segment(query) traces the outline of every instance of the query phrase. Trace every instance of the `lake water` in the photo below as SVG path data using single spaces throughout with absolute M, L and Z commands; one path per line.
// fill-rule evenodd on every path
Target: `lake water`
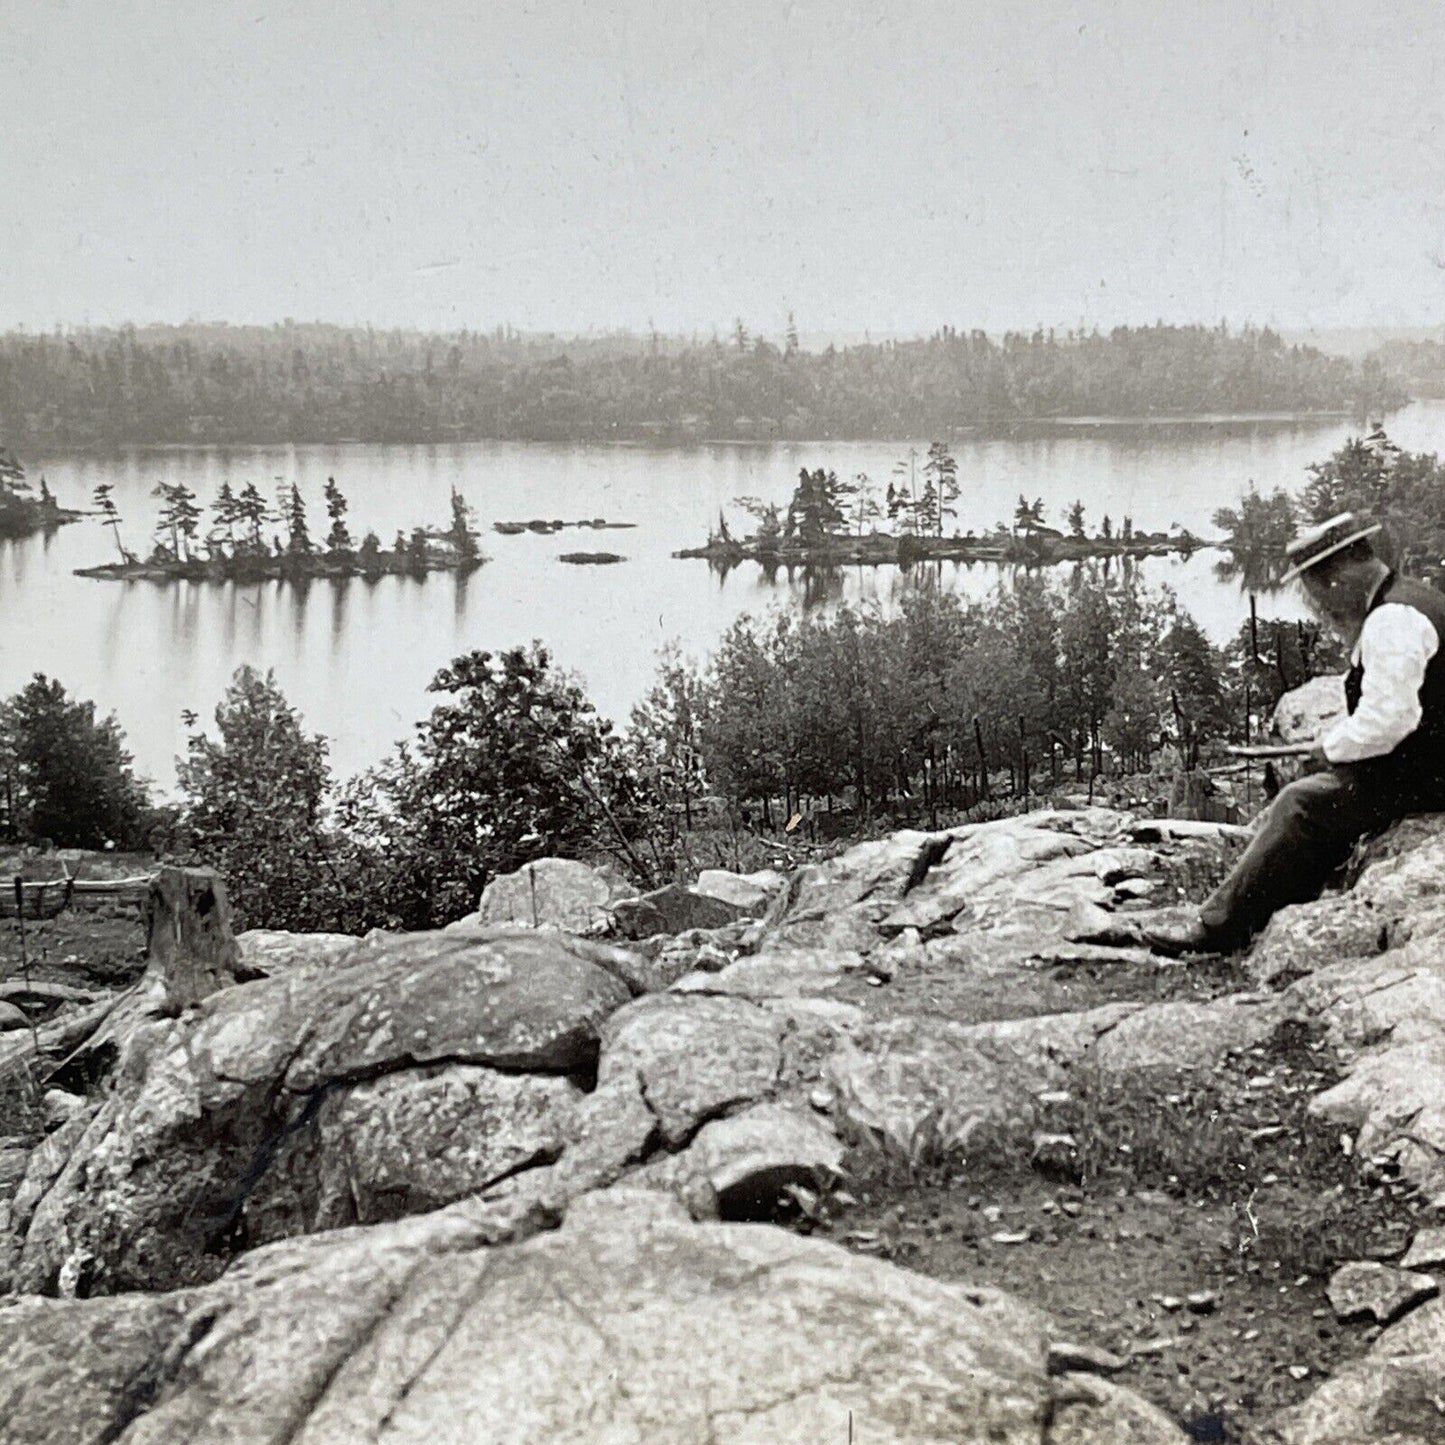
M 831 467 L 847 477 L 863 470 L 884 485 L 909 442 L 665 447 L 483 443 L 409 447 L 354 444 L 284 448 L 169 448 L 27 457 L 32 480 L 43 472 L 62 503 L 84 507 L 97 483 L 112 482 L 129 546 L 148 550 L 157 481 L 184 481 L 208 501 L 223 478 L 274 494 L 277 479 L 297 483 L 310 505 L 313 535 L 325 535 L 321 488 L 332 474 L 350 499 L 354 535 L 373 527 L 384 540 L 417 524 L 445 524 L 453 484 L 475 508 L 489 562 L 469 577 L 251 585 L 119 583 L 75 577 L 73 570 L 114 556 L 111 535 L 91 520 L 0 548 L 0 696 L 42 670 L 121 719 L 141 771 L 169 787 L 183 739 L 182 710 L 210 716 L 233 670 L 243 662 L 270 669 L 311 727 L 330 736 L 337 771 L 346 774 L 377 761 L 430 707 L 424 688 L 436 669 L 462 650 L 543 639 L 561 664 L 580 675 L 601 712 L 621 720 L 649 684 L 658 648 L 675 638 L 691 656 L 704 656 L 736 615 L 805 595 L 803 578 L 768 580 L 750 563 L 720 579 L 701 561 L 674 560 L 673 550 L 704 541 L 710 522 L 740 494 L 785 501 L 800 467 Z M 1301 486 L 1307 463 L 1327 456 L 1351 430 L 1344 422 L 1098 424 L 1027 438 L 959 440 L 960 526 L 982 530 L 1011 516 L 1018 494 L 1043 498 L 1052 522 L 1075 497 L 1084 499 L 1092 529 L 1104 512 L 1149 531 L 1176 523 L 1209 536 L 1213 509 L 1233 502 L 1252 478 L 1264 489 Z M 1246 611 L 1237 589 L 1212 577 L 1213 553 L 1148 561 L 1147 579 L 1172 584 L 1216 640 L 1232 635 Z M 1418 403 L 1391 418 L 1390 434 L 1409 449 L 1445 450 L 1445 403 Z M 490 523 L 536 517 L 635 522 L 636 530 L 501 536 Z M 843 596 L 887 598 L 901 582 L 895 569 L 845 574 Z M 995 568 L 944 566 L 946 584 L 977 596 L 999 579 Z M 565 551 L 604 549 L 627 554 L 619 566 L 575 567 L 556 560 Z

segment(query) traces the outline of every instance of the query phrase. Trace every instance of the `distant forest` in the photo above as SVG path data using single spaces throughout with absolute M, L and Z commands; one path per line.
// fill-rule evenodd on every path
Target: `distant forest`
M 1411 395 L 1436 399 L 1445 398 L 1445 340 L 1392 340 L 1383 344 L 1375 355 L 1388 371 L 1399 379 Z
M 0 434 L 12 449 L 137 443 L 422 442 L 492 438 L 572 441 L 729 438 L 835 438 L 945 436 L 969 427 L 997 428 L 1058 417 L 1180 415 L 1239 412 L 1383 411 L 1407 399 L 1401 385 L 1372 358 L 1358 364 L 1282 340 L 1272 329 L 1161 325 L 1087 333 L 1038 331 L 995 336 L 946 328 L 929 338 L 803 351 L 791 326 L 781 345 L 751 336 L 740 322 L 729 337 L 700 341 L 655 336 L 551 337 L 500 331 L 432 334 L 287 323 L 269 328 L 195 324 L 0 336 Z

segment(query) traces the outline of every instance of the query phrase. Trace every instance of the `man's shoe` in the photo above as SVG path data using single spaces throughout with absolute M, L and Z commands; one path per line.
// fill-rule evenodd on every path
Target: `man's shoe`
M 1223 935 L 1205 925 L 1199 917 L 1185 920 L 1161 920 L 1153 923 L 1141 921 L 1138 929 L 1140 942 L 1151 951 L 1168 957 L 1175 958 L 1190 954 L 1223 953 L 1231 951 L 1227 941 Z

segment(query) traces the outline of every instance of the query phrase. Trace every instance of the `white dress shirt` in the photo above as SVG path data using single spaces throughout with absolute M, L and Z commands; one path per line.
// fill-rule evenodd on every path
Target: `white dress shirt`
M 1325 758 L 1332 763 L 1350 763 L 1389 754 L 1418 727 L 1423 715 L 1419 695 L 1428 664 L 1439 648 L 1440 640 L 1431 621 L 1416 608 L 1398 604 L 1384 604 L 1367 614 L 1351 662 L 1363 665 L 1362 691 L 1356 711 L 1328 728 L 1321 739 Z

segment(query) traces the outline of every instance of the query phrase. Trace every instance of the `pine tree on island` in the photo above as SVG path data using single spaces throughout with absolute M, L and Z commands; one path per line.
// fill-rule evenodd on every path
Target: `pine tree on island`
M 334 554 L 349 554 L 354 547 L 345 519 L 349 504 L 333 476 L 328 476 L 324 492 L 326 507 L 331 524 L 326 541 L 327 549 Z

